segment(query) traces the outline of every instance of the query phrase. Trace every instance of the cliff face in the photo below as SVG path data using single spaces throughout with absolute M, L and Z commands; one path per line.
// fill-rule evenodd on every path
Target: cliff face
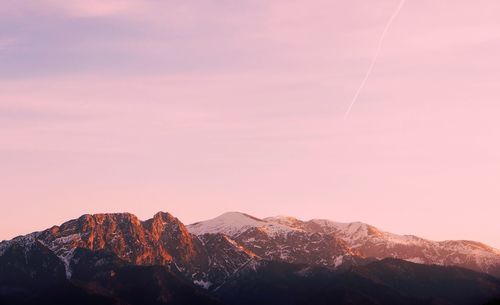
M 82 248 L 94 251 L 101 250 L 114 253 L 120 259 L 136 265 L 173 265 L 181 271 L 188 271 L 195 276 L 202 270 L 206 269 L 208 265 L 208 260 L 204 249 L 199 239 L 188 232 L 186 228 L 179 220 L 168 213 L 159 212 L 151 219 L 141 222 L 136 216 L 127 213 L 119 214 L 107 214 L 85 215 L 77 219 L 69 221 L 63 224 L 35 234 L 34 236 L 65 261 L 68 269 L 75 248 Z
M 76 249 L 113 253 L 119 259 L 127 263 L 142 266 L 165 266 L 175 271 L 179 271 L 204 287 L 216 284 L 226 276 L 233 273 L 242 263 L 252 259 L 259 259 L 249 251 L 242 251 L 239 244 L 228 242 L 225 238 L 203 240 L 189 232 L 185 225 L 169 213 L 159 212 L 152 218 L 142 222 L 135 216 L 129 213 L 85 215 L 41 232 L 31 234 L 30 236 L 46 246 L 63 261 L 65 265 L 67 277 L 71 278 L 75 263 L 74 256 Z
M 195 236 L 190 234 L 186 227 L 179 220 L 168 213 L 159 212 L 151 219 L 143 223 L 146 234 L 150 239 L 153 248 L 157 251 L 159 256 L 164 258 L 164 261 L 158 263 L 171 262 L 173 257 L 179 265 L 186 265 L 195 262 L 204 266 L 208 263 L 206 257 L 204 249 L 199 239 Z

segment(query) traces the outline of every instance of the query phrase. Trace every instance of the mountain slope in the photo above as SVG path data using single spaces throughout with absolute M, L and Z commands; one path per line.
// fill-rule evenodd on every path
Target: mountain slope
M 40 232 L 33 233 L 19 239 L 39 243 L 45 246 L 61 260 L 66 271 L 66 277 L 72 278 L 74 254 L 77 249 L 87 249 L 91 251 L 104 251 L 115 254 L 120 260 L 129 264 L 147 266 L 157 265 L 166 266 L 173 270 L 177 270 L 188 276 L 195 282 L 203 286 L 210 282 L 216 283 L 217 279 L 222 280 L 225 274 L 231 274 L 242 262 L 257 257 L 249 251 L 241 251 L 238 245 L 225 239 L 207 239 L 211 242 L 206 244 L 196 236 L 189 233 L 187 229 L 178 219 L 167 213 L 159 212 L 151 219 L 142 222 L 134 215 L 126 213 L 86 215 Z M 12 242 L 1 242 L 0 247 L 0 254 L 11 246 Z M 214 251 L 210 249 L 226 249 L 226 252 Z M 219 255 L 225 256 L 220 259 Z
M 259 219 L 243 213 L 230 212 L 210 220 L 200 222 L 186 226 L 192 234 L 225 234 L 263 258 L 294 263 L 303 263 L 330 266 L 339 266 L 347 262 L 351 264 L 360 258 L 370 258 L 381 259 L 390 257 L 398 258 L 417 263 L 451 266 L 458 266 L 495 275 L 500 277 L 500 251 L 481 243 L 470 241 L 448 241 L 436 242 L 409 235 L 399 235 L 385 232 L 370 225 L 358 222 L 348 223 L 342 223 L 319 219 L 304 221 L 291 217 L 271 217 L 263 219 Z
M 4 273 L 4 268 L 0 268 L 0 304 L 13 305 L 37 304 L 64 305 L 74 304 L 89 305 L 123 305 L 199 304 L 216 305 L 221 303 L 203 289 L 196 286 L 180 272 L 173 270 L 166 266 L 147 266 L 130 264 L 117 257 L 114 253 L 103 250 L 92 251 L 84 248 L 75 249 L 71 263 L 73 274 L 70 280 L 66 278 L 63 264 L 54 254 L 46 251 L 43 245 L 39 247 L 22 248 L 22 255 L 18 255 L 16 246 L 11 247 L 0 258 L 1 266 L 8 266 L 10 273 Z M 52 261 L 58 269 L 53 270 L 50 265 L 42 262 Z
M 387 259 L 340 271 L 335 271 L 325 267 L 290 264 L 282 262 L 261 262 L 258 268 L 244 270 L 230 279 L 216 291 L 217 295 L 228 304 L 243 305 L 257 304 L 264 305 L 284 305 L 361 304 L 365 305 L 376 304 L 392 305 L 409 304 L 421 305 L 426 304 L 453 304 L 457 305 L 482 304 L 497 297 L 500 293 L 500 280 L 488 275 L 456 267 L 428 266 L 395 259 Z
M 342 224 L 321 220 L 302 221 L 289 217 L 277 217 L 260 219 L 244 214 L 232 212 L 208 222 L 202 222 L 186 227 L 178 219 L 167 213 L 157 213 L 152 219 L 141 221 L 129 213 L 86 215 L 40 232 L 33 233 L 0 243 L 0 304 L 12 305 L 43 304 L 161 305 L 172 304 L 220 304 L 220 298 L 228 305 L 249 304 L 440 304 L 474 305 L 500 297 L 500 281 L 494 277 L 467 269 L 416 264 L 396 259 L 368 259 L 367 253 L 387 253 L 403 255 L 411 250 L 408 255 L 441 255 L 435 243 L 410 236 L 400 236 L 384 232 L 363 223 Z M 484 250 L 493 256 L 496 250 L 475 242 L 448 241 L 436 244 L 455 255 L 466 252 L 471 261 L 479 261 Z

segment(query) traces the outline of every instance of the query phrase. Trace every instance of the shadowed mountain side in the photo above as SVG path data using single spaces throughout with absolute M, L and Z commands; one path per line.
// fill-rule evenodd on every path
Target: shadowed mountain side
M 428 266 L 392 259 L 387 259 L 362 266 L 352 267 L 342 271 L 333 271 L 327 268 L 288 264 L 281 262 L 262 262 L 258 269 L 247 269 L 229 280 L 217 290 L 216 294 L 229 304 L 245 305 L 256 304 L 266 305 L 305 304 L 313 305 L 328 304 L 444 304 L 452 304 L 463 305 L 482 304 L 500 295 L 500 280 L 488 275 L 456 267 Z
M 196 286 L 177 271 L 171 271 L 168 266 L 142 266 L 132 265 L 120 259 L 114 253 L 103 251 L 91 251 L 87 249 L 79 248 L 75 250 L 72 266 L 74 272 L 71 280 L 65 280 L 64 271 L 60 272 L 58 280 L 48 283 L 43 280 L 52 274 L 51 270 L 44 270 L 39 281 L 29 283 L 33 286 L 22 289 L 10 290 L 5 289 L 12 282 L 17 283 L 16 279 L 3 283 L 0 290 L 0 298 L 1 304 L 23 305 L 40 304 L 62 305 L 76 304 L 87 305 L 106 304 L 149 305 L 174 304 L 221 304 L 215 298 L 211 296 L 204 290 Z M 22 271 L 29 264 L 24 266 L 18 266 Z

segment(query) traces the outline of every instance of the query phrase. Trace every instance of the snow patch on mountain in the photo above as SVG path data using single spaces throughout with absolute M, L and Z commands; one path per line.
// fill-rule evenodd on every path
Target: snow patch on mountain
M 239 233 L 253 227 L 257 227 L 265 223 L 264 221 L 254 217 L 247 215 L 243 213 L 233 212 L 227 212 L 213 219 L 205 221 L 195 223 L 187 226 L 188 230 L 193 234 L 198 235 L 202 235 L 208 233 L 216 234 L 217 233 L 222 233 L 231 236 L 235 235 Z
M 11 243 L 10 241 L 2 241 L 0 244 L 0 256 L 2 256 L 9 247 L 10 247 Z
M 410 235 L 400 235 L 383 231 L 373 226 L 360 222 L 345 223 L 322 219 L 303 221 L 293 217 L 285 216 L 279 216 L 260 219 L 241 213 L 231 212 L 210 220 L 201 222 L 188 226 L 188 230 L 195 235 L 210 233 L 222 233 L 236 239 L 256 251 L 262 249 L 263 257 L 272 257 L 280 260 L 293 262 L 297 258 L 295 250 L 293 256 L 291 250 L 304 249 L 303 254 L 309 253 L 318 241 L 332 236 L 342 241 L 347 247 L 343 254 L 348 256 L 357 255 L 379 259 L 393 257 L 417 263 L 447 265 L 455 265 L 485 272 L 499 272 L 494 270 L 500 269 L 500 251 L 481 243 L 470 241 L 433 241 Z M 343 263 L 343 256 L 327 257 L 325 253 L 317 257 L 316 264 L 326 264 L 337 267 Z M 303 237 L 298 245 L 294 246 L 287 241 L 295 235 L 291 233 L 300 233 Z M 256 235 L 255 231 L 267 234 L 269 239 Z
M 342 265 L 343 263 L 344 256 L 339 256 L 335 258 L 334 261 L 334 267 L 336 267 L 336 268 Z
M 190 233 L 197 235 L 201 235 L 209 233 L 214 234 L 221 233 L 233 237 L 237 236 L 251 228 L 257 228 L 269 235 L 273 236 L 286 234 L 292 231 L 301 230 L 278 221 L 273 221 L 257 218 L 244 213 L 234 212 L 227 212 L 213 219 L 192 224 L 187 226 Z
M 202 280 L 196 280 L 192 282 L 194 283 L 194 284 L 199 286 L 207 290 L 212 286 L 212 283 L 208 281 Z
M 418 257 L 414 257 L 412 258 L 408 258 L 404 260 L 407 261 L 419 264 L 424 264 L 425 262 L 422 258 Z
M 379 259 L 391 257 L 424 264 L 455 265 L 500 276 L 500 250 L 478 242 L 461 240 L 455 241 L 433 241 L 410 235 L 397 235 L 361 222 L 342 223 L 323 219 L 316 219 L 305 221 L 289 216 L 279 216 L 260 219 L 240 212 L 228 212 L 213 219 L 192 224 L 186 227 L 196 237 L 184 232 L 183 238 L 194 238 L 193 246 L 199 239 L 200 253 L 210 253 L 205 270 L 195 264 L 192 271 L 185 268 L 190 264 L 180 264 L 178 270 L 200 274 L 200 269 L 207 274 L 216 274 L 216 277 L 194 276 L 194 280 L 214 283 L 211 289 L 229 276 L 243 267 L 247 268 L 261 259 L 335 267 L 339 267 L 343 264 L 349 264 L 358 259 L 372 258 Z M 0 257 L 13 245 L 21 245 L 27 254 L 37 241 L 47 247 L 62 260 L 66 269 L 66 274 L 69 279 L 72 274 L 70 267 L 74 249 L 80 247 L 89 248 L 86 231 L 79 227 L 84 220 L 92 225 L 95 217 L 96 223 L 105 223 L 101 218 L 112 218 L 116 224 L 130 224 L 142 230 L 146 228 L 154 229 L 157 236 L 179 235 L 181 225 L 167 226 L 165 219 L 157 217 L 150 221 L 140 222 L 135 216 L 128 214 L 119 215 L 88 215 L 42 232 L 37 232 L 0 243 Z M 147 240 L 138 240 L 136 235 L 115 229 L 102 236 L 111 250 L 116 250 L 120 257 L 130 258 L 134 255 L 140 255 L 132 252 L 142 242 L 146 244 Z M 153 258 L 157 257 L 152 246 L 149 253 Z M 140 264 L 149 264 L 155 261 L 139 261 Z M 162 242 L 166 245 L 170 243 L 169 239 Z M 182 261 L 173 261 L 174 266 Z M 166 230 L 171 234 L 162 234 Z M 200 282 L 201 287 L 206 284 Z M 196 264 L 204 262 L 200 260 Z
M 10 247 L 14 245 L 21 246 L 23 249 L 25 256 L 29 250 L 30 251 L 37 240 L 35 235 L 34 233 L 23 236 L 18 236 L 13 239 L 8 241 L 4 241 L 0 243 L 0 256 L 2 256 Z

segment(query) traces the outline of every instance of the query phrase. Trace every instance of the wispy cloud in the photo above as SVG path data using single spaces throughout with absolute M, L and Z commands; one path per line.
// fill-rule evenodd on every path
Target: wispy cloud
M 474 208 L 452 218 L 463 223 L 473 218 L 498 226 L 489 231 L 500 232 L 496 214 L 500 194 L 494 183 L 500 180 L 499 112 L 500 44 L 500 1 L 489 0 L 408 1 L 386 39 L 374 73 L 365 87 L 355 114 L 348 122 L 341 122 L 344 111 L 370 61 L 380 33 L 399 0 L 366 1 L 296 0 L 255 1 L 171 0 L 0 0 L 0 150 L 13 152 L 0 158 L 2 201 L 18 203 L 20 210 L 32 210 L 33 202 L 46 197 L 44 210 L 69 212 L 68 202 L 85 202 L 86 212 L 102 209 L 122 209 L 124 200 L 145 202 L 144 194 L 155 194 L 162 204 L 175 198 L 194 203 L 180 206 L 180 213 L 186 220 L 200 202 L 217 207 L 222 201 L 254 206 L 256 214 L 273 214 L 271 202 L 285 202 L 289 213 L 315 218 L 314 209 L 349 219 L 365 218 L 378 223 L 391 223 L 380 211 L 404 210 L 408 215 L 399 231 L 416 231 L 423 217 L 441 227 L 450 228 L 448 232 L 432 230 L 419 234 L 439 239 L 459 235 L 500 244 L 498 236 L 478 238 L 438 223 L 455 208 L 446 203 L 462 204 L 475 203 Z M 115 153 L 134 153 L 135 162 L 112 157 Z M 97 153 L 91 159 L 77 153 L 91 150 Z M 140 205 L 139 209 L 165 209 L 159 206 Z M 16 151 L 31 151 L 20 159 Z M 6 219 L 16 219 L 15 214 L 4 214 Z M 57 155 L 37 152 L 59 151 Z M 113 196 L 107 191 L 117 189 Z
M 53 2 L 53 5 L 61 7 L 70 14 L 79 17 L 101 17 L 123 15 L 140 12 L 145 6 L 145 4 L 149 2 L 148 0 L 143 1 L 131 0 L 82 0 L 62 1 L 58 0 Z

